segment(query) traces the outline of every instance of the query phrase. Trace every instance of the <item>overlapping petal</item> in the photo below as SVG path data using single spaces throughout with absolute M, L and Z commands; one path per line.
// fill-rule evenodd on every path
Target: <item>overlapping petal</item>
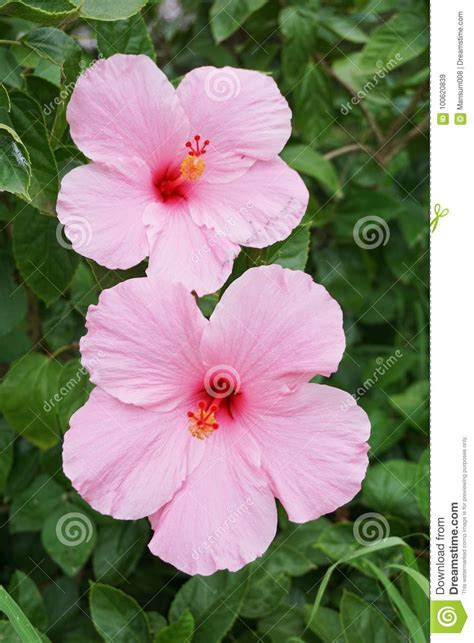
M 93 163 L 73 169 L 63 178 L 57 204 L 58 218 L 64 226 L 66 234 L 77 252 L 111 269 L 126 269 L 134 266 L 148 256 L 149 247 L 141 215 L 154 197 L 150 170 L 144 162 L 135 158 L 117 160 L 112 164 Z
M 243 427 L 226 419 L 205 445 L 205 453 L 200 463 L 189 476 L 172 501 L 149 518 L 155 532 L 149 546 L 153 553 L 189 574 L 209 575 L 220 569 L 236 571 L 262 554 L 270 544 L 276 532 L 277 518 L 275 501 L 271 491 L 259 468 L 259 450 L 254 439 Z
M 349 394 L 334 387 L 314 384 L 305 384 L 291 395 L 276 397 L 271 408 L 264 410 L 255 405 L 253 409 L 247 408 L 246 422 L 260 447 L 262 466 L 274 494 L 284 505 L 290 519 L 296 523 L 315 519 L 334 510 L 350 501 L 360 489 L 368 463 L 367 455 L 370 426 L 367 415 Z
M 207 322 L 200 312 L 193 297 L 182 284 L 172 283 L 164 279 L 150 277 L 129 280 L 102 292 L 97 306 L 89 306 L 86 322 L 88 332 L 81 340 L 80 346 L 84 365 L 89 369 L 91 381 L 122 402 L 145 406 L 160 405 L 160 409 L 177 408 L 193 391 L 202 389 L 203 368 L 200 361 L 198 349 L 203 330 Z
M 190 216 L 188 203 L 182 199 L 166 207 L 159 203 L 152 204 L 146 210 L 143 217 L 150 248 L 149 266 L 147 273 L 183 283 L 190 291 L 194 289 L 199 296 L 214 292 L 220 288 L 231 273 L 234 260 L 241 248 L 219 232 L 204 225 L 197 226 Z
M 205 158 L 206 164 L 205 181 L 217 182 L 227 182 L 240 176 L 257 160 L 272 160 L 282 150 L 291 133 L 291 112 L 286 101 L 281 94 L 274 80 L 262 73 L 250 70 L 227 67 L 219 68 L 206 66 L 193 70 L 186 75 L 178 87 L 177 92 L 180 102 L 188 117 L 192 134 L 197 134 L 210 142 Z
M 309 195 L 307 188 L 298 174 L 277 157 L 271 161 L 265 162 L 257 161 L 245 174 L 231 182 L 211 184 L 205 181 L 199 181 L 194 188 L 189 201 L 189 210 L 195 222 L 215 229 L 234 242 L 245 246 L 256 247 L 264 247 L 286 238 L 302 219 L 308 203 Z
M 63 455 L 64 470 L 75 488 L 94 509 L 121 519 L 137 519 L 152 514 L 171 499 L 187 477 L 199 463 L 203 455 L 203 445 L 196 440 L 191 441 L 187 432 L 186 405 L 169 412 L 158 410 L 148 410 L 120 402 L 100 389 L 95 388 L 86 404 L 74 414 L 64 440 Z
M 201 348 L 204 361 L 210 366 L 224 363 L 234 368 L 238 373 L 247 396 L 253 396 L 261 402 L 267 401 L 270 405 L 275 397 L 294 388 L 317 374 L 328 376 L 336 370 L 345 346 L 341 308 L 322 285 L 314 283 L 310 276 L 302 272 L 285 269 L 277 265 L 271 265 L 250 269 L 228 287 L 215 309 L 203 334 Z
M 92 160 L 105 162 L 112 161 L 119 157 L 138 157 L 145 161 L 154 169 L 166 159 L 172 160 L 185 151 L 184 145 L 189 136 L 189 122 L 173 87 L 161 70 L 145 55 L 136 56 L 116 54 L 110 58 L 99 60 L 81 75 L 76 84 L 67 109 L 67 116 L 73 141 Z

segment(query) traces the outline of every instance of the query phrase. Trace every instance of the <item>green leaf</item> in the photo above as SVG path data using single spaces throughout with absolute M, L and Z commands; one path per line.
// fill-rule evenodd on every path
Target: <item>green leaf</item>
M 315 179 L 325 187 L 327 192 L 332 196 L 341 197 L 342 193 L 338 176 L 334 165 L 328 160 L 318 153 L 307 146 L 294 144 L 286 147 L 281 154 L 282 158 L 295 170 Z
M 43 216 L 33 209 L 26 206 L 16 217 L 13 228 L 13 250 L 16 264 L 23 278 L 36 295 L 48 304 L 57 300 L 70 284 L 79 261 L 79 257 L 66 244 L 60 245 L 59 240 L 61 231 L 59 221 L 55 218 Z
M 11 104 L 8 92 L 4 85 L 0 82 L 0 110 L 2 110 L 8 112 L 11 110 Z
M 29 643 L 42 643 L 42 639 L 27 618 L 24 613 L 16 603 L 9 595 L 6 591 L 3 586 L 0 586 L 0 611 L 5 613 L 14 629 L 21 641 L 26 641 Z
M 30 353 L 14 362 L 0 386 L 0 407 L 10 425 L 20 434 L 39 447 L 47 448 L 53 445 L 58 441 L 59 431 L 59 424 L 56 411 L 48 411 L 46 402 L 51 399 L 58 390 L 61 367 L 59 363 L 43 355 L 36 353 Z
M 14 127 L 28 150 L 29 157 L 31 164 L 31 179 L 28 192 L 30 201 L 34 206 L 48 214 L 54 214 L 57 195 L 59 186 L 58 177 L 58 170 L 55 158 L 50 146 L 43 113 L 38 103 L 27 95 L 16 90 L 10 93 L 12 107 L 10 116 Z
M 14 496 L 10 510 L 10 529 L 12 533 L 19 533 L 27 531 L 41 531 L 44 520 L 62 504 L 64 489 L 51 478 L 45 475 L 40 475 L 24 490 Z
M 73 17 L 77 12 L 76 6 L 67 0 L 0 0 L 0 14 L 12 15 L 14 17 L 44 24 L 59 24 L 67 18 Z
M 9 585 L 9 593 L 23 611 L 32 624 L 40 630 L 45 630 L 48 624 L 48 620 L 42 596 L 37 586 L 30 576 L 17 569 L 11 577 Z
M 416 489 L 420 510 L 427 523 L 429 522 L 430 512 L 430 487 L 429 483 L 430 469 L 430 455 L 429 448 L 426 448 L 418 464 L 417 475 L 418 481 Z
M 21 73 L 21 69 L 17 63 L 15 58 L 9 49 L 0 46 L 0 82 L 4 83 L 10 87 L 21 88 L 23 83 L 23 79 Z
M 259 618 L 268 614 L 280 603 L 283 597 L 289 594 L 290 586 L 290 578 L 285 574 L 280 572 L 274 574 L 267 570 L 266 565 L 258 562 L 250 566 L 248 586 L 240 612 L 240 615 L 245 618 Z
M 160 630 L 156 637 L 154 639 L 154 643 L 187 643 L 191 641 L 194 630 L 194 619 L 189 610 L 185 610 L 179 619 L 170 625 Z
M 13 464 L 13 446 L 15 435 L 14 430 L 0 417 L 0 497 L 3 492 L 10 472 Z
M 391 626 L 389 620 L 385 617 L 381 611 L 373 607 L 368 603 L 354 594 L 346 590 L 343 594 L 340 607 L 340 614 L 344 637 L 347 643 L 365 643 L 368 641 L 376 641 L 382 643 L 400 643 L 402 639 L 395 629 Z
M 195 576 L 186 582 L 178 591 L 171 606 L 169 617 L 170 622 L 178 621 L 184 610 L 189 609 L 195 619 L 195 632 L 192 643 L 217 643 L 221 641 L 233 625 L 241 608 L 247 584 L 248 570 L 244 569 L 236 573 L 218 572 L 205 578 Z
M 318 14 L 319 24 L 325 27 L 334 33 L 338 38 L 346 40 L 353 43 L 359 44 L 367 42 L 368 37 L 365 33 L 359 26 L 360 22 L 360 18 L 357 14 L 353 16 L 346 16 L 331 9 L 323 9 Z
M 329 608 L 321 606 L 318 611 L 317 618 L 308 623 L 308 627 L 320 638 L 323 643 L 342 643 L 344 639 L 341 625 L 339 612 Z M 307 605 L 305 611 L 308 618 L 311 611 L 311 606 Z
M 97 43 L 99 51 L 104 57 L 108 57 L 116 53 L 135 54 L 146 54 L 154 61 L 156 61 L 156 54 L 147 27 L 143 18 L 139 13 L 126 20 L 121 20 L 113 22 L 98 22 L 93 26 L 97 35 Z
M 429 42 L 429 33 L 427 20 L 423 12 L 402 12 L 393 16 L 371 33 L 369 40 L 363 49 L 360 59 L 360 66 L 363 71 L 369 73 L 375 73 L 383 68 L 390 69 L 389 64 L 393 64 L 398 67 L 417 57 L 427 49 Z
M 103 526 L 99 528 L 97 545 L 94 551 L 93 565 L 95 577 L 107 584 L 119 585 L 126 581 L 134 570 L 149 540 L 149 527 L 146 521 L 116 521 L 112 524 Z
M 147 4 L 147 0 L 71 0 L 80 10 L 81 17 L 106 21 L 113 21 L 122 19 L 126 19 L 137 13 Z
M 268 0 L 214 0 L 210 12 L 210 23 L 213 36 L 216 43 L 220 43 L 231 35 L 256 11 L 265 5 Z
M 100 583 L 93 583 L 90 592 L 90 606 L 93 623 L 99 633 L 107 643 L 147 643 L 151 641 L 148 623 L 144 612 L 135 600 L 120 590 Z
M 403 460 L 392 460 L 375 465 L 369 469 L 363 484 L 361 497 L 364 504 L 369 507 L 384 514 L 400 516 L 409 520 L 417 521 L 421 518 L 417 499 L 416 490 L 418 482 L 417 464 Z
M 43 546 L 50 556 L 61 568 L 65 574 L 73 578 L 85 564 L 93 551 L 96 541 L 96 532 L 92 521 L 86 513 L 80 511 L 73 505 L 65 503 L 62 507 L 49 515 L 43 524 L 41 537 Z
M 92 387 L 86 369 L 81 363 L 79 359 L 71 359 L 62 367 L 57 394 L 48 402 L 49 406 L 56 408 L 62 432 L 66 432 L 69 427 L 69 421 L 74 412 L 84 405 L 88 398 Z
M 51 62 L 61 66 L 70 58 L 80 53 L 80 48 L 75 41 L 62 31 L 58 29 L 46 27 L 42 27 L 28 33 L 22 38 L 21 42 L 39 56 L 48 60 Z
M 278 18 L 280 30 L 283 37 L 282 58 L 282 71 L 285 79 L 289 86 L 293 86 L 302 76 L 316 43 L 317 23 L 317 13 L 303 6 L 289 6 L 281 10 Z
M 0 190 L 16 194 L 24 198 L 28 198 L 28 193 L 31 177 L 31 166 L 28 152 L 20 137 L 14 129 L 5 124 L 0 123 Z
M 311 145 L 318 144 L 320 138 L 333 121 L 333 113 L 331 87 L 327 77 L 319 65 L 311 62 L 304 68 L 301 79 L 293 89 L 293 111 L 294 123 L 302 138 Z
M 429 382 L 426 380 L 422 380 L 413 384 L 401 393 L 389 396 L 389 401 L 393 409 L 403 416 L 407 418 L 412 425 L 422 433 L 428 435 L 429 405 Z
M 26 291 L 22 285 L 18 285 L 14 279 L 13 268 L 9 255 L 4 250 L 0 250 L 0 309 L 2 313 L 0 317 L 0 337 L 12 331 L 25 318 L 27 309 Z
M 264 250 L 260 259 L 260 263 L 269 264 L 275 263 L 287 268 L 298 270 L 303 270 L 307 262 L 309 252 L 310 236 L 310 232 L 309 227 L 301 225 L 294 229 L 288 238 L 269 247 Z

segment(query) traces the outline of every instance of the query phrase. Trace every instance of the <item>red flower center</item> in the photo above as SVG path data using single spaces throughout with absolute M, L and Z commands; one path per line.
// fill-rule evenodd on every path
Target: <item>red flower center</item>
M 187 156 L 184 158 L 179 167 L 175 166 L 169 168 L 164 172 L 156 172 L 153 182 L 158 199 L 163 202 L 167 202 L 174 200 L 178 200 L 185 197 L 188 190 L 185 183 L 196 181 L 201 177 L 206 167 L 204 162 L 201 157 L 206 153 L 206 148 L 211 143 L 207 139 L 201 144 L 201 135 L 194 135 L 194 143 L 188 140 L 184 146 L 189 150 Z
M 209 401 L 200 400 L 196 411 L 192 410 L 188 411 L 187 416 L 189 420 L 189 424 L 188 429 L 193 436 L 201 440 L 208 437 L 219 428 L 219 424 L 216 419 L 218 411 L 225 414 L 226 412 L 233 418 L 233 408 L 237 402 L 237 399 L 240 394 L 240 378 L 236 370 L 226 365 L 219 365 L 208 370 L 204 380 L 204 386 L 206 397 Z

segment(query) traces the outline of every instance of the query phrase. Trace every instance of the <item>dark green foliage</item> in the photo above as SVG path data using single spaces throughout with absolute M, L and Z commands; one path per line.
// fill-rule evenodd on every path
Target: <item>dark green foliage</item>
M 0 378 L 0 641 L 179 643 L 183 642 L 348 643 L 383 641 L 428 641 L 426 581 L 428 514 L 428 138 L 428 6 L 424 1 L 398 2 L 307 0 L 182 0 L 174 13 L 169 2 L 138 0 L 0 0 Z M 62 472 L 61 441 L 71 416 L 86 400 L 92 386 L 79 361 L 78 342 L 84 332 L 84 315 L 103 289 L 145 272 L 145 263 L 129 271 L 110 271 L 75 254 L 59 228 L 54 209 L 61 176 L 86 160 L 70 139 L 65 110 L 78 74 L 100 55 L 107 57 L 117 52 L 148 54 L 176 84 L 188 70 L 203 65 L 232 65 L 272 73 L 293 110 L 293 135 L 281 156 L 302 176 L 312 194 L 306 216 L 288 239 L 261 251 L 243 248 L 229 282 L 251 266 L 272 263 L 307 271 L 341 303 L 348 346 L 339 369 L 328 383 L 353 393 L 372 421 L 370 465 L 360 494 L 334 514 L 300 526 L 289 522 L 281 507 L 277 537 L 266 554 L 242 571 L 190 578 L 149 554 L 149 522 L 117 521 L 94 512 L 73 490 Z M 199 301 L 204 314 L 210 316 L 220 292 Z M 77 537 L 77 547 L 64 542 Z

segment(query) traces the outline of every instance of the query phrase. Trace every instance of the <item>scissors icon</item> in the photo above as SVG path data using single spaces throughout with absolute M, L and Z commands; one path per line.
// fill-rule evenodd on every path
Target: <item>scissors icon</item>
M 449 214 L 449 209 L 445 208 L 441 210 L 441 206 L 438 202 L 434 207 L 434 211 L 435 217 L 431 220 L 430 225 L 432 233 L 435 231 L 438 225 L 439 220 Z

